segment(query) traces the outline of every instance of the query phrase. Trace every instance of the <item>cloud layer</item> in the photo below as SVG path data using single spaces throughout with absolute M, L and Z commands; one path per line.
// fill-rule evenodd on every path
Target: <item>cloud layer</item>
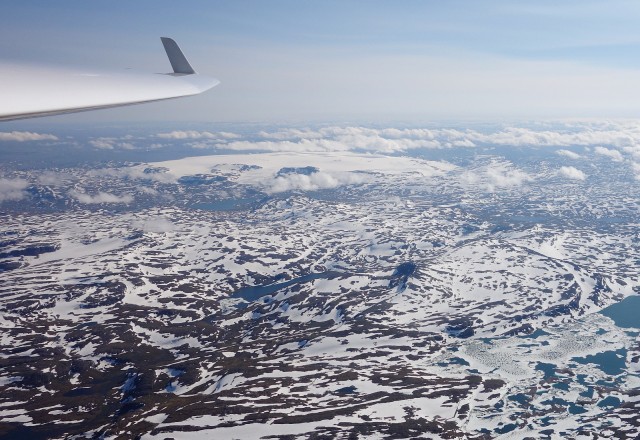
M 507 190 L 519 187 L 534 180 L 535 177 L 524 171 L 514 167 L 509 161 L 493 161 L 489 164 L 474 170 L 468 170 L 462 173 L 461 183 L 474 187 L 478 187 L 489 192 L 494 192 L 500 190 Z
M 23 199 L 27 195 L 26 191 L 25 191 L 29 184 L 26 180 L 18 178 L 12 179 L 0 178 L 0 203 L 6 201 L 14 201 Z
M 55 141 L 59 138 L 51 134 L 43 134 L 32 132 L 27 132 L 13 131 L 11 132 L 0 132 L 0 141 L 12 141 L 16 142 L 37 141 L 50 140 Z
M 158 138 L 167 139 L 181 140 L 190 139 L 190 140 L 197 139 L 216 139 L 214 140 L 235 139 L 241 137 L 235 133 L 227 132 L 217 132 L 215 133 L 207 131 L 202 131 L 188 130 L 186 131 L 175 131 L 164 133 L 159 133 L 156 135 Z
M 345 172 L 341 173 L 314 172 L 308 175 L 304 174 L 289 174 L 275 177 L 273 180 L 265 182 L 267 187 L 266 190 L 269 193 L 276 193 L 294 190 L 310 191 L 314 190 L 335 188 L 340 186 L 347 185 L 364 183 L 368 180 L 366 176 L 360 173 Z
M 562 166 L 559 171 L 560 175 L 569 179 L 576 180 L 585 180 L 586 176 L 584 172 L 572 166 Z
M 571 159 L 580 159 L 582 156 L 575 152 L 563 149 L 556 151 L 557 154 Z
M 145 232 L 158 233 L 165 233 L 170 232 L 176 229 L 176 226 L 169 220 L 166 217 L 159 216 L 155 217 L 150 217 L 145 220 L 134 222 L 133 226 L 141 229 Z
M 597 146 L 594 150 L 595 153 L 603 156 L 607 157 L 616 162 L 622 162 L 624 159 L 622 155 L 619 150 L 604 148 L 606 147 Z
M 102 137 L 90 140 L 89 144 L 96 148 L 101 149 L 111 150 L 116 149 L 121 149 L 130 150 L 135 148 L 135 145 L 129 141 L 133 138 L 130 136 L 126 136 L 122 138 L 106 137 Z
M 109 193 L 100 191 L 93 195 L 77 190 L 73 190 L 69 192 L 69 195 L 81 203 L 88 204 L 128 204 L 134 201 L 133 196 L 126 194 L 119 196 Z
M 615 160 L 620 160 L 619 150 L 640 156 L 640 129 L 637 124 L 629 122 L 593 122 L 589 123 L 573 123 L 543 124 L 539 127 L 504 127 L 485 130 L 450 128 L 377 128 L 357 126 L 330 126 L 318 128 L 285 128 L 261 131 L 249 137 L 228 132 L 200 131 L 193 130 L 158 133 L 152 137 L 185 142 L 193 148 L 207 148 L 242 151 L 294 152 L 340 152 L 349 151 L 382 153 L 387 154 L 407 152 L 411 150 L 487 147 L 576 147 L 593 148 L 597 154 L 606 155 Z M 582 155 L 572 150 L 561 148 L 556 153 L 571 159 L 580 159 Z

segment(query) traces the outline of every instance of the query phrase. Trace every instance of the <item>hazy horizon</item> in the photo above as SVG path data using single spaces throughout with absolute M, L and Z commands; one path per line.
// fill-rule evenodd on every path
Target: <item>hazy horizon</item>
M 125 5 L 108 2 L 7 2 L 0 23 L 4 37 L 0 42 L 0 55 L 3 59 L 117 70 L 127 68 L 151 72 L 166 72 L 170 69 L 158 37 L 171 36 L 177 40 L 198 72 L 220 78 L 221 84 L 201 97 L 31 121 L 33 126 L 46 122 L 191 121 L 240 122 L 397 121 L 592 118 L 640 118 L 640 36 L 636 30 L 640 5 L 631 1 L 597 2 L 535 2 L 494 0 L 481 3 L 469 1 L 336 2 L 246 1 L 209 3 L 199 0 L 185 3 L 143 1 Z

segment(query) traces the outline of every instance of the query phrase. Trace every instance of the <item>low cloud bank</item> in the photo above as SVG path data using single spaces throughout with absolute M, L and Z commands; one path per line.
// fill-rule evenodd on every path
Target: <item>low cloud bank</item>
M 144 220 L 134 222 L 133 226 L 141 229 L 145 232 L 158 233 L 165 233 L 170 232 L 176 229 L 176 227 L 171 221 L 164 217 L 151 217 Z
M 376 128 L 353 126 L 342 127 L 336 126 L 317 128 L 288 128 L 260 131 L 248 138 L 235 133 L 187 130 L 155 134 L 155 138 L 195 141 L 191 147 L 242 151 L 295 152 L 348 152 L 399 153 L 417 149 L 435 149 L 489 147 L 558 147 L 611 148 L 630 151 L 640 144 L 640 130 L 635 123 L 559 123 L 544 125 L 540 128 L 520 127 L 502 127 L 493 131 L 485 130 L 449 128 Z M 567 149 L 560 149 L 556 153 L 572 159 L 579 159 L 582 155 Z
M 575 180 L 579 180 L 583 181 L 587 178 L 584 172 L 572 166 L 562 166 L 559 171 L 560 175 L 569 179 Z
M 87 174 L 90 176 L 105 177 L 110 177 L 120 179 L 143 180 L 162 183 L 175 183 L 176 177 L 169 173 L 165 170 L 151 167 L 129 166 L 128 167 L 116 168 L 106 168 L 94 170 L 90 170 Z
M 616 162 L 622 162 L 624 159 L 622 155 L 619 150 L 604 148 L 606 147 L 597 146 L 594 150 L 595 154 L 601 155 L 607 157 Z
M 135 145 L 130 141 L 133 138 L 130 136 L 126 136 L 122 138 L 102 137 L 90 140 L 89 144 L 98 149 L 102 149 L 109 150 L 117 149 L 130 150 L 135 149 Z
M 184 140 L 201 139 L 213 139 L 218 140 L 233 139 L 240 138 L 240 135 L 234 133 L 228 132 L 218 132 L 200 131 L 188 130 L 186 131 L 175 131 L 164 133 L 158 133 L 156 137 L 164 139 Z
M 0 132 L 0 141 L 12 141 L 16 142 L 37 141 L 49 140 L 53 141 L 58 140 L 58 137 L 50 134 L 43 134 L 32 132 L 27 132 L 14 131 L 10 132 Z
M 461 179 L 462 183 L 471 186 L 479 187 L 489 192 L 495 192 L 499 190 L 507 190 L 520 187 L 529 182 L 533 181 L 534 177 L 522 170 L 515 168 L 509 162 L 494 162 L 481 168 L 464 172 Z
M 322 189 L 330 189 L 345 185 L 358 184 L 364 183 L 368 180 L 366 174 L 349 172 L 341 173 L 330 173 L 318 171 L 310 174 L 288 174 L 275 177 L 272 182 L 267 182 L 267 193 L 276 193 L 294 190 L 310 191 Z
M 572 159 L 580 159 L 582 156 L 575 152 L 563 149 L 556 151 L 556 154 Z
M 0 203 L 6 201 L 15 201 L 23 199 L 27 195 L 26 190 L 29 184 L 26 180 L 18 178 L 12 179 L 0 178 Z
M 72 190 L 68 194 L 82 204 L 127 204 L 132 203 L 134 199 L 132 195 L 126 194 L 120 196 L 105 192 L 100 191 L 93 195 L 77 190 Z

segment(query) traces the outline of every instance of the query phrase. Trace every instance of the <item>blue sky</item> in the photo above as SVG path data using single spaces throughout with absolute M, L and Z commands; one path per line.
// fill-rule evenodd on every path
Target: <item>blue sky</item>
M 538 1 L 498 0 L 295 1 L 146 1 L 4 1 L 0 16 L 0 54 L 3 58 L 119 69 L 127 67 L 156 72 L 169 70 L 158 36 L 174 36 L 198 71 L 220 78 L 223 84 L 204 95 L 191 99 L 63 117 L 65 121 L 124 120 L 247 121 L 270 122 L 343 121 L 424 121 L 438 119 L 470 119 L 483 120 L 532 118 L 640 117 L 640 3 L 636 1 Z

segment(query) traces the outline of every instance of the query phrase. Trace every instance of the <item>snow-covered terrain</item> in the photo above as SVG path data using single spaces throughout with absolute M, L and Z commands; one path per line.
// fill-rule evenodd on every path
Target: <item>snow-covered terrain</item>
M 584 138 L 576 134 L 506 130 L 501 133 L 349 129 L 283 130 L 262 133 L 257 141 L 226 132 L 173 132 L 156 135 L 165 142 L 220 142 L 217 148 L 247 151 L 131 163 L 45 169 L 3 169 L 0 193 L 0 326 L 0 437 L 189 439 L 216 438 L 635 438 L 640 434 L 640 348 L 637 328 L 619 326 L 600 310 L 640 293 L 639 248 L 640 181 L 635 180 L 637 151 L 604 128 Z M 588 143 L 597 142 L 619 152 L 622 162 Z

